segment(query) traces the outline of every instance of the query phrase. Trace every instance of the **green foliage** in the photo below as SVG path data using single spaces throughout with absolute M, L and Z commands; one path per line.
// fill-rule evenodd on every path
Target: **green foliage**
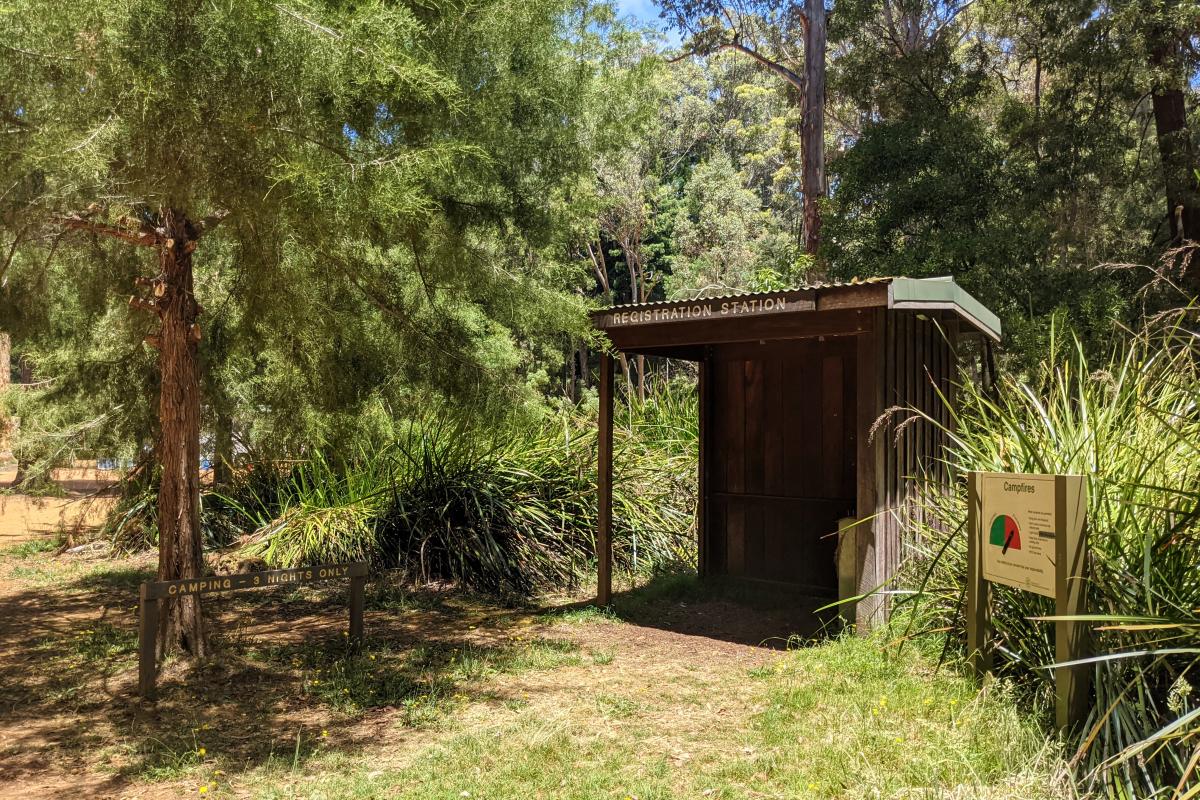
M 292 467 L 280 483 L 253 477 L 259 484 L 218 498 L 240 520 L 258 529 L 240 548 L 239 555 L 262 558 L 274 567 L 362 559 L 402 568 L 421 580 L 451 580 L 471 589 L 520 596 L 589 579 L 594 570 L 596 430 L 594 414 L 572 406 L 538 421 L 489 431 L 481 429 L 462 416 L 441 413 L 397 426 L 390 443 L 336 464 L 321 452 Z M 614 548 L 616 563 L 643 573 L 694 562 L 695 463 L 697 443 L 695 396 L 688 388 L 668 387 L 646 401 L 621 407 L 615 427 Z
M 1082 769 L 1097 784 L 1138 797 L 1182 780 L 1190 787 L 1200 778 L 1186 762 L 1200 735 L 1200 707 L 1186 679 L 1200 664 L 1196 638 L 1200 625 L 1200 586 L 1195 567 L 1200 557 L 1199 426 L 1193 413 L 1200 396 L 1200 375 L 1191 334 L 1178 327 L 1154 328 L 1095 369 L 1077 341 L 1068 352 L 1051 351 L 1040 370 L 1026 383 L 1014 377 L 1003 378 L 994 397 L 968 382 L 961 387 L 950 464 L 956 473 L 973 470 L 1084 474 L 1089 480 L 1088 527 L 1091 571 L 1087 599 L 1094 644 L 1102 657 L 1093 664 L 1095 698 L 1087 721 L 1074 741 Z M 951 495 L 932 494 L 924 509 L 932 521 L 916 527 L 919 559 L 911 582 L 919 591 L 910 601 L 918 619 L 934 630 L 952 630 L 952 641 L 961 646 L 964 621 L 962 593 L 965 577 L 964 497 L 961 486 Z M 1052 691 L 1052 624 L 1038 619 L 1054 613 L 1052 602 L 1037 595 L 996 586 L 993 613 L 1000 672 L 1046 696 Z
M 195 253 L 197 296 L 205 310 L 201 352 L 206 454 L 221 446 L 210 434 L 225 424 L 248 460 L 292 457 L 319 440 L 335 447 L 357 437 L 365 409 L 382 400 L 399 416 L 434 401 L 460 403 L 483 419 L 531 413 L 563 332 L 584 333 L 579 270 L 567 257 L 576 215 L 570 205 L 595 158 L 628 140 L 627 133 L 593 125 L 595 100 L 618 86 L 637 86 L 640 69 L 617 75 L 608 60 L 612 42 L 625 35 L 605 6 L 550 0 L 514 5 L 483 0 L 458 5 L 356 4 L 241 4 L 229 9 L 199 2 L 86 3 L 71 9 L 33 0 L 5 9 L 6 57 L 0 65 L 0 113 L 13 133 L 0 140 L 0 180 L 21 190 L 3 195 L 0 222 L 0 323 L 48 386 L 23 412 L 29 433 L 54 434 L 113 415 L 77 448 L 135 459 L 154 446 L 157 379 L 153 353 L 141 343 L 154 326 L 124 304 L 136 277 L 154 271 L 144 251 L 112 240 L 61 231 L 53 216 L 88 209 L 99 220 L 142 219 L 168 204 L 196 218 L 218 208 L 232 212 Z
M 857 1 L 839 4 L 830 35 L 845 47 L 831 63 L 832 104 L 840 120 L 850 118 L 846 151 L 830 163 L 832 190 L 825 227 L 826 249 L 833 273 L 841 277 L 887 274 L 920 276 L 950 274 L 1003 318 L 1009 354 L 1031 369 L 1046 353 L 1052 317 L 1067 319 L 1092 354 L 1106 351 L 1113 321 L 1134 322 L 1131 297 L 1147 275 L 1102 268 L 1102 264 L 1153 263 L 1162 247 L 1162 172 L 1153 163 L 1156 146 L 1145 81 L 1150 71 L 1144 44 L 1136 33 L 1144 23 L 1142 6 L 1075 2 L 917 3 L 884 10 L 889 4 Z

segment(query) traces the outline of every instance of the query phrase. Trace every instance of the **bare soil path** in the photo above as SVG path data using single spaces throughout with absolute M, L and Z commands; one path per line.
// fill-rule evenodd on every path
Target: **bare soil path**
M 334 749 L 395 767 L 454 731 L 491 725 L 522 710 L 550 720 L 604 698 L 616 707 L 637 704 L 642 722 L 662 715 L 654 747 L 674 758 L 691 758 L 690 736 L 730 715 L 743 716 L 750 700 L 733 679 L 778 655 L 770 649 L 654 627 L 543 614 L 533 609 L 507 609 L 436 589 L 413 593 L 374 587 L 368 602 L 369 661 L 393 673 L 364 686 L 337 666 L 347 619 L 341 587 L 233 594 L 207 601 L 213 634 L 223 655 L 198 670 L 168 663 L 160 679 L 160 701 L 151 707 L 135 699 L 136 586 L 154 567 L 150 557 L 119 560 L 48 554 L 0 556 L 0 796 L 5 798 L 196 797 L 198 778 L 222 789 L 222 796 L 251 796 L 254 786 L 238 777 L 273 761 L 307 758 Z M 332 698 L 321 682 L 334 684 Z
M 118 477 L 117 473 L 80 465 L 75 467 L 52 470 L 52 477 L 64 491 L 64 497 L 36 497 L 8 493 L 16 476 L 16 466 L 0 467 L 0 550 L 31 539 L 70 535 L 79 538 L 96 529 L 102 522 L 115 501 L 109 489 Z

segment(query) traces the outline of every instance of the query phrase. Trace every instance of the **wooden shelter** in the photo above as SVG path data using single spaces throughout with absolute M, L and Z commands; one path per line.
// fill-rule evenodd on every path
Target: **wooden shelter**
M 913 424 L 897 436 L 877 423 L 890 407 L 914 407 L 948 425 L 947 400 L 952 394 L 960 343 L 975 335 L 988 346 L 1000 337 L 1000 319 L 948 278 L 887 278 L 808 286 L 791 290 L 618 306 L 593 313 L 593 324 L 606 334 L 615 352 L 685 359 L 699 364 L 699 501 L 697 510 L 699 573 L 784 583 L 818 595 L 837 595 L 839 557 L 852 573 L 851 596 L 868 593 L 888 581 L 900 563 L 904 515 L 922 474 L 945 480 L 937 459 L 945 440 L 934 424 Z M 612 450 L 614 354 L 605 354 L 600 364 L 598 601 L 606 606 L 611 596 L 612 540 Z M 857 622 L 863 631 L 888 613 L 878 594 L 857 604 Z

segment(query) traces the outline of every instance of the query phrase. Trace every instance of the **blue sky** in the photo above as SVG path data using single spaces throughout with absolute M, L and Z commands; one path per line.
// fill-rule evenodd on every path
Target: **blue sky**
M 666 29 L 665 22 L 659 17 L 659 10 L 653 0 L 615 0 L 615 4 L 621 16 L 628 16 L 659 29 Z M 677 32 L 672 29 L 666 31 L 669 42 L 673 45 L 678 45 L 680 40 Z
M 652 0 L 617 0 L 616 4 L 623 15 L 630 15 L 647 22 L 658 22 L 659 11 Z

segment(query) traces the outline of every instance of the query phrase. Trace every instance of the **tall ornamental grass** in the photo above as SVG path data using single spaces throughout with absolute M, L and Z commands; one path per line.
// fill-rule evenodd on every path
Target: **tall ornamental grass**
M 595 573 L 597 427 L 594 408 L 569 407 L 538 421 L 485 430 L 456 416 L 431 415 L 395 425 L 391 442 L 336 465 L 320 454 L 287 468 L 284 480 L 236 497 L 236 492 L 220 499 L 256 530 L 240 552 L 279 567 L 363 557 L 380 566 L 403 568 L 416 579 L 450 581 L 468 588 L 507 596 L 527 596 L 553 588 L 569 588 L 592 579 Z M 614 431 L 614 555 L 618 567 L 643 573 L 695 562 L 695 516 L 697 438 L 695 393 L 690 387 L 672 386 L 657 391 L 645 403 L 617 404 Z
M 1089 559 L 1088 608 L 1096 656 L 1091 662 L 1095 697 L 1086 723 L 1074 733 L 1075 765 L 1090 787 L 1112 797 L 1200 797 L 1200 697 L 1195 687 L 1200 680 L 1200 418 L 1200 376 L 1195 335 L 1174 327 L 1139 336 L 1103 365 L 1093 366 L 1077 343 L 1066 352 L 1051 352 L 1036 374 L 1024 379 L 1008 375 L 989 393 L 970 380 L 958 389 L 948 462 L 957 479 L 953 493 L 929 492 L 910 525 L 919 557 L 910 562 L 909 585 L 916 590 L 898 601 L 926 629 L 949 632 L 952 644 L 962 647 L 965 637 L 965 472 L 971 470 L 1083 474 L 1089 477 L 1088 529 Z M 996 668 L 1032 691 L 1050 695 L 1053 659 L 1053 602 L 1034 594 L 996 585 L 993 592 Z

